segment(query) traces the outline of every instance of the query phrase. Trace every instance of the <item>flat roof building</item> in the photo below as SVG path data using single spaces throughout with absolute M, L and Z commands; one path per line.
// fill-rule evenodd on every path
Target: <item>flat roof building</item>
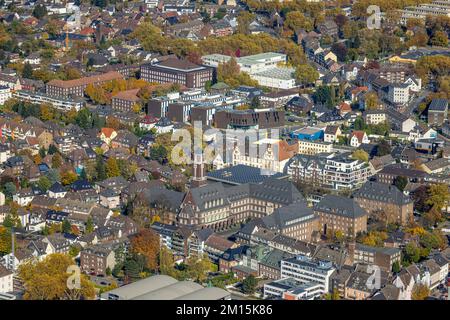
M 191 281 L 179 281 L 167 275 L 156 275 L 132 283 L 104 293 L 100 296 L 102 300 L 187 300 L 230 300 L 231 298 L 230 294 L 225 290 L 215 287 L 210 287 L 206 288 L 199 284 Z

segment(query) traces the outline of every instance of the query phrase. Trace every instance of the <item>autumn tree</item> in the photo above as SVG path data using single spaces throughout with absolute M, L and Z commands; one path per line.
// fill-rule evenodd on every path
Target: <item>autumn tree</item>
M 295 72 L 295 77 L 298 82 L 303 85 L 313 84 L 314 83 L 318 80 L 319 76 L 319 74 L 317 70 L 312 65 L 306 64 L 301 64 L 296 67 Z
M 335 287 L 332 292 L 326 293 L 324 296 L 325 300 L 340 300 L 340 296 L 338 291 Z
M 369 159 L 369 157 L 368 153 L 361 149 L 357 149 L 359 150 L 355 150 L 352 154 L 351 157 L 354 159 L 366 162 L 367 163 Z
M 9 229 L 4 226 L 0 225 L 0 256 L 2 256 L 11 252 L 11 233 Z
M 305 17 L 305 16 L 302 12 L 298 11 L 292 11 L 287 13 L 284 25 L 289 28 L 293 31 L 295 32 L 299 29 L 304 29 L 308 32 L 313 30 L 313 24 L 310 18 Z
M 231 58 L 228 62 L 222 63 L 218 65 L 217 72 L 218 81 L 223 82 L 227 84 L 233 88 L 237 87 L 241 85 L 255 86 L 259 85 L 257 81 L 252 79 L 247 73 L 239 71 L 241 70 L 235 58 Z
M 42 104 L 40 107 L 40 118 L 42 121 L 46 121 L 54 119 L 55 113 L 53 108 L 48 104 Z
M 249 34 L 250 32 L 250 25 L 253 20 L 254 20 L 255 16 L 251 13 L 247 11 L 241 11 L 238 16 L 237 19 L 237 32 L 243 34 Z
M 417 283 L 415 284 L 414 284 L 411 295 L 412 300 L 425 300 L 430 294 L 430 289 L 425 284 Z
M 120 169 L 117 161 L 116 158 L 112 157 L 109 157 L 106 162 L 106 171 L 107 177 L 113 177 L 120 176 Z
M 435 80 L 442 76 L 448 75 L 448 71 L 450 68 L 450 57 L 445 55 L 435 55 L 431 56 L 425 56 L 418 59 L 415 65 L 416 72 L 421 78 L 424 84 L 428 83 L 430 79 L 431 80 Z
M 367 110 L 372 110 L 377 109 L 380 103 L 379 102 L 378 96 L 374 91 L 370 91 L 366 93 L 364 97 L 365 99 L 365 106 Z
M 157 268 L 158 256 L 160 248 L 160 243 L 159 236 L 151 229 L 142 229 L 136 236 L 131 239 L 131 252 L 135 254 L 142 255 L 146 258 L 147 266 L 150 270 L 154 270 Z
M 78 178 L 77 174 L 75 172 L 71 171 L 66 171 L 61 174 L 61 183 L 64 185 L 69 185 L 76 181 Z
M 63 160 L 60 154 L 59 153 L 55 153 L 52 158 L 52 167 L 53 169 L 57 169 L 60 168 L 63 162 Z M 49 148 L 49 152 L 50 154 L 50 150 Z
M 56 253 L 57 254 L 50 254 L 41 261 L 32 260 L 19 266 L 18 274 L 22 281 L 25 289 L 24 300 L 70 300 L 91 299 L 95 299 L 95 288 L 85 275 L 80 275 L 80 289 L 75 288 L 73 289 L 68 288 L 68 280 L 73 279 L 74 276 L 67 271 L 69 267 L 75 265 L 73 259 L 68 255 Z
M 386 232 L 378 231 L 370 231 L 367 235 L 363 237 L 362 242 L 363 244 L 374 247 L 383 247 L 384 245 L 384 240 L 386 240 L 388 236 L 387 236 Z
M 426 202 L 426 203 L 431 206 L 435 206 L 437 209 L 441 209 L 445 207 L 448 203 L 450 197 L 450 193 L 446 184 L 431 184 L 428 190 L 429 194 L 429 196 Z
M 448 39 L 447 32 L 441 31 L 436 31 L 430 41 L 432 46 L 438 46 L 447 47 L 448 45 Z
M 174 265 L 174 261 L 173 252 L 165 246 L 162 246 L 160 250 L 159 259 L 159 269 L 162 274 L 165 274 L 170 276 L 174 276 L 175 270 Z
M 158 52 L 162 54 L 167 54 L 168 52 L 167 44 L 167 40 L 163 37 L 161 29 L 154 25 L 150 21 L 146 21 L 138 25 L 132 34 L 132 38 L 133 37 L 139 40 L 144 49 L 149 51 Z M 164 50 L 164 46 L 167 48 Z
M 207 278 L 207 274 L 212 271 L 214 271 L 214 265 L 209 259 L 207 255 L 202 255 L 204 256 L 198 257 L 194 256 L 190 257 L 186 263 L 187 265 L 186 271 L 189 278 L 193 279 L 199 283 L 203 283 Z
M 100 85 L 88 84 L 85 90 L 86 95 L 94 102 L 100 104 L 107 104 L 110 100 L 107 96 L 105 89 L 101 86 Z

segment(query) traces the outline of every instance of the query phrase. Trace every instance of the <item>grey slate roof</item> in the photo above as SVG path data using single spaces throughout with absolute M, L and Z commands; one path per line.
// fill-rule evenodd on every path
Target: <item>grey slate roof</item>
M 348 198 L 329 194 L 322 198 L 322 199 L 314 208 L 314 210 L 341 216 L 352 218 L 357 218 L 362 216 L 367 215 L 367 212 L 361 208 L 355 200 Z
M 368 181 L 358 190 L 354 193 L 354 197 L 362 198 L 390 203 L 393 203 L 399 205 L 403 205 L 412 202 L 411 198 L 403 193 L 395 186 L 382 183 L 378 182 Z
M 263 182 L 266 178 L 275 178 L 280 179 L 288 177 L 281 173 L 275 172 L 271 175 L 265 175 L 261 174 L 261 169 L 254 167 L 243 165 L 236 165 L 233 166 L 217 170 L 210 172 L 207 175 L 208 179 L 235 185 L 249 183 L 259 183 Z
M 294 203 L 290 205 L 278 208 L 271 214 L 262 218 L 262 220 L 266 228 L 271 229 L 280 228 L 284 228 L 291 223 L 297 219 L 304 218 L 309 220 L 314 219 L 314 214 L 311 208 L 307 207 L 305 203 L 301 202 L 302 203 Z
M 281 260 L 286 259 L 293 257 L 293 255 L 284 251 L 276 249 L 272 249 L 268 254 L 263 257 L 259 263 L 272 268 L 277 269 L 281 269 Z
M 159 187 L 152 187 L 154 188 L 147 189 L 142 192 L 142 194 L 144 197 L 150 204 L 159 203 L 163 205 L 168 209 L 172 211 L 176 211 L 179 209 L 183 199 L 185 195 L 185 193 L 167 189 Z
M 429 111 L 434 111 L 443 112 L 448 109 L 448 100 L 446 99 L 433 99 L 430 104 L 428 110 Z

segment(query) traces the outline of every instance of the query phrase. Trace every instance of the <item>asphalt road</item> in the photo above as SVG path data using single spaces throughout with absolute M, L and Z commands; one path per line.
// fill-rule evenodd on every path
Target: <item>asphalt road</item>
M 412 100 L 406 107 L 402 108 L 401 113 L 402 113 L 409 117 L 413 116 L 414 111 L 418 108 L 419 104 L 423 102 L 427 96 L 431 93 L 429 90 L 422 90 L 419 95 Z

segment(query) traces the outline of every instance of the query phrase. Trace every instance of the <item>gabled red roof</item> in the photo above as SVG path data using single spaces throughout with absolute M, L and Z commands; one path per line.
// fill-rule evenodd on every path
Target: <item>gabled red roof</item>
M 342 112 L 350 112 L 351 110 L 351 106 L 348 104 L 344 102 L 343 101 L 340 105 L 339 103 L 338 109 Z
M 351 135 L 350 139 L 354 136 L 356 136 L 359 142 L 362 143 L 362 141 L 364 137 L 365 133 L 364 131 L 360 131 L 356 130 L 358 131 L 353 131 Z
M 146 115 L 141 121 L 141 123 L 150 124 L 151 124 L 155 123 L 159 121 L 159 119 L 151 115 Z
M 101 133 L 105 135 L 105 137 L 110 138 L 115 131 L 115 129 L 111 128 L 107 128 L 105 127 L 101 129 Z
M 85 35 L 85 36 L 94 34 L 95 30 L 93 28 L 89 27 L 84 27 L 86 28 L 81 29 L 79 33 L 81 35 Z
M 356 94 L 360 92 L 367 91 L 368 91 L 368 87 L 366 86 L 362 86 L 354 88 L 351 92 L 352 94 Z

